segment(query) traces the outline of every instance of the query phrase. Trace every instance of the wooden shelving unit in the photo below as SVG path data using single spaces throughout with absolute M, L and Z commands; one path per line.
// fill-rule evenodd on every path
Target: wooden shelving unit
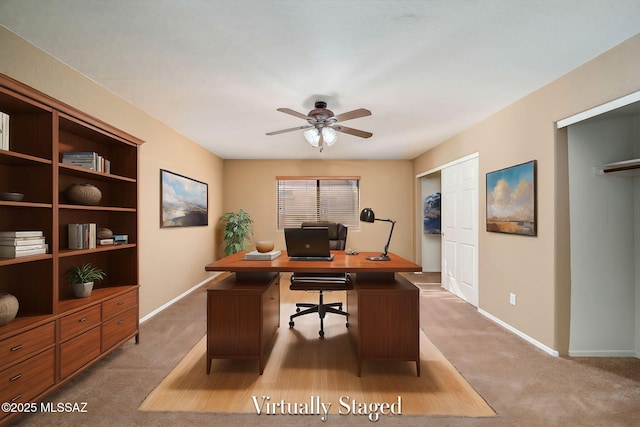
M 138 337 L 138 298 L 139 278 L 138 255 L 138 150 L 142 141 L 5 76 L 0 75 L 0 112 L 10 115 L 9 150 L 0 150 L 0 192 L 15 192 L 25 194 L 22 201 L 0 201 L 0 231 L 41 230 L 50 250 L 45 254 L 14 258 L 0 258 L 0 293 L 10 293 L 18 299 L 20 306 L 17 318 L 0 328 L 0 402 L 32 402 L 43 397 L 128 340 Z M 69 250 L 67 226 L 71 223 L 96 223 L 98 227 L 107 227 L 115 233 L 128 235 L 128 244 L 115 246 L 98 246 L 94 249 Z M 108 274 L 88 298 L 75 298 L 67 276 L 69 267 L 87 262 L 104 270 Z M 64 152 L 97 152 L 111 162 L 111 173 L 98 172 L 61 163 Z M 65 189 L 72 184 L 93 184 L 101 190 L 102 198 L 97 206 L 74 205 L 65 199 Z M 0 413 L 0 426 L 16 414 Z

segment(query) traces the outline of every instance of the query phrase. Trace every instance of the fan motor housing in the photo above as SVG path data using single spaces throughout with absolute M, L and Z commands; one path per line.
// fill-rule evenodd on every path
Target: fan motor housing
M 318 122 L 322 122 L 334 116 L 334 113 L 330 110 L 326 109 L 327 104 L 323 101 L 315 101 L 315 108 L 308 113 L 308 116 Z

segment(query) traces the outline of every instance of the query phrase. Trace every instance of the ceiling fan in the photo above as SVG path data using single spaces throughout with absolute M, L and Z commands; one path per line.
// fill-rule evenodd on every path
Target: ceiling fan
M 315 148 L 319 147 L 322 153 L 324 145 L 330 146 L 336 141 L 336 131 L 364 138 L 372 137 L 373 133 L 347 127 L 336 123 L 371 115 L 369 110 L 362 108 L 336 115 L 330 110 L 326 108 L 327 104 L 323 101 L 315 101 L 315 108 L 306 115 L 287 108 L 277 108 L 278 111 L 300 118 L 307 121 L 308 125 L 300 126 L 266 133 L 266 135 L 275 135 L 287 132 L 306 129 L 304 135 L 307 141 Z

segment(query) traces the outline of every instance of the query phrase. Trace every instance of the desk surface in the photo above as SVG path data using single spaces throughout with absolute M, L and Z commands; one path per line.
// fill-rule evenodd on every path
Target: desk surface
M 363 273 L 368 272 L 372 273 L 395 272 L 414 272 L 422 270 L 421 266 L 389 252 L 390 261 L 371 261 L 366 259 L 367 256 L 379 256 L 380 252 L 361 252 L 357 255 L 348 255 L 342 251 L 333 251 L 336 255 L 333 261 L 290 261 L 286 251 L 282 251 L 281 256 L 271 261 L 264 261 L 244 260 L 246 250 L 229 256 L 213 262 L 205 266 L 206 271 L 258 272 L 310 272 L 315 273 L 328 272 Z

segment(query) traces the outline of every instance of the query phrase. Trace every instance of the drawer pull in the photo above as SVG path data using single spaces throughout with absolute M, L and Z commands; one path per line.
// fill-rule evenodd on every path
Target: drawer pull
M 8 380 L 11 382 L 15 381 L 22 377 L 22 374 L 18 374 Z
M 125 321 L 123 320 L 121 320 L 116 324 L 121 325 L 125 323 Z
M 10 351 L 12 352 L 17 351 L 22 349 L 23 347 L 22 345 L 18 345 L 16 346 L 11 348 Z
M 86 321 L 89 319 L 86 317 L 84 317 L 80 319 L 79 322 L 81 323 Z
M 122 301 L 118 301 L 117 304 L 119 306 L 124 304 L 124 301 L 120 300 Z
M 10 400 L 10 403 L 13 403 L 21 398 L 22 396 L 23 395 L 19 394 L 17 395 Z

